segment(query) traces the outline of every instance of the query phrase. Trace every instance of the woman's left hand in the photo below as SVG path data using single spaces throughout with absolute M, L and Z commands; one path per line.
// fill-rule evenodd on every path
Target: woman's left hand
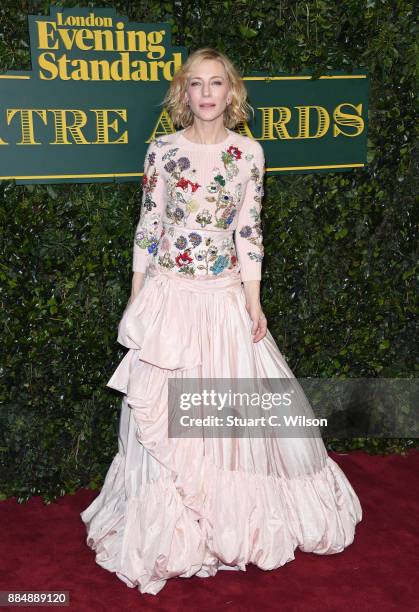
M 263 338 L 266 334 L 267 330 L 267 320 L 263 312 L 259 301 L 252 303 L 247 303 L 246 308 L 252 321 L 252 326 L 251 333 L 253 337 L 253 342 L 257 342 Z

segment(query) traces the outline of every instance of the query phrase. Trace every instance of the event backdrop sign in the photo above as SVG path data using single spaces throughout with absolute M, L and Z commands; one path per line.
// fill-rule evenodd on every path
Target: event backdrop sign
M 146 148 L 152 138 L 176 131 L 181 126 L 174 126 L 161 102 L 174 74 L 188 57 L 185 48 L 172 46 L 170 25 L 166 23 L 135 23 L 107 8 L 76 8 L 64 10 L 54 6 L 48 16 L 28 16 L 32 67 L 30 72 L 13 71 L 0 76 L 0 180 L 15 179 L 18 184 L 32 183 L 87 182 L 118 180 L 137 180 L 142 174 Z M 251 104 L 255 110 L 255 118 L 235 130 L 259 141 L 265 150 L 266 171 L 273 174 L 342 171 L 366 165 L 368 110 L 368 76 L 365 70 L 350 74 L 334 71 L 315 80 L 308 74 L 273 76 L 259 71 L 244 77 Z

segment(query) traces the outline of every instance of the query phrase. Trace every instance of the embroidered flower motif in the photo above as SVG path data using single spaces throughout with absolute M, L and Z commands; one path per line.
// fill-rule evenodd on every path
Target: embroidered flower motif
M 207 191 L 212 194 L 214 194 L 218 192 L 219 190 L 219 186 L 213 183 L 207 186 Z M 209 201 L 214 201 L 214 198 L 205 198 Z
M 232 235 L 228 235 L 222 240 L 220 245 L 222 250 L 232 249 L 234 252 L 234 242 L 232 238 Z
M 175 221 L 179 221 L 183 219 L 185 215 L 183 210 L 179 207 L 177 207 L 174 212 L 173 218 L 174 216 Z
M 153 254 L 157 251 L 158 241 L 154 238 L 153 238 L 147 248 L 149 253 Z
M 264 253 L 264 249 L 262 241 L 262 235 L 261 222 L 259 208 L 254 207 L 250 209 L 250 213 L 254 221 L 253 226 L 246 225 L 241 228 L 239 232 L 241 237 L 245 238 L 258 249 L 258 252 L 251 251 L 247 252 L 247 254 L 251 260 L 261 262 L 263 258 Z
M 253 260 L 257 262 L 262 262 L 263 260 L 263 255 L 261 254 L 256 253 L 252 252 L 248 252 L 247 254 L 251 260 Z
M 232 234 L 227 236 L 222 233 L 212 236 L 204 236 L 195 230 L 186 235 L 180 233 L 173 225 L 164 227 L 163 235 L 158 250 L 158 264 L 168 269 L 173 269 L 177 272 L 191 276 L 198 274 L 209 274 L 218 275 L 227 269 L 232 270 L 238 265 L 238 259 L 236 255 L 234 240 Z
M 135 243 L 141 248 L 146 249 L 150 253 L 156 253 L 157 247 L 160 237 L 158 230 L 160 225 L 160 217 L 156 212 L 152 215 L 149 214 L 146 209 L 143 209 L 142 215 L 140 219 L 139 228 L 135 236 Z
M 159 265 L 160 265 L 168 269 L 171 269 L 176 265 L 174 261 L 170 256 L 170 252 L 166 252 L 162 255 L 164 256 L 159 256 L 158 261 Z
M 183 177 L 179 179 L 179 180 L 176 184 L 176 186 L 180 187 L 184 190 L 186 190 L 190 185 L 192 190 L 193 193 L 198 189 L 199 185 L 198 183 L 193 183 L 189 180 L 188 180 Z
M 193 260 L 190 256 L 188 251 L 187 250 L 182 253 L 181 253 L 175 258 L 176 264 L 180 267 L 189 264 L 193 262 Z
M 199 234 L 195 232 L 191 232 L 188 237 L 190 242 L 193 246 L 194 248 L 200 245 L 202 241 L 202 237 Z
M 229 260 L 228 256 L 218 256 L 214 264 L 210 268 L 211 272 L 212 270 L 214 274 L 219 274 L 228 266 Z
M 189 181 L 182 177 L 177 181 L 176 186 L 179 187 L 184 190 L 188 187 L 189 183 Z
M 199 208 L 199 204 L 196 200 L 192 200 L 192 198 L 186 205 L 186 209 L 188 212 L 188 213 L 197 211 Z
M 221 217 L 216 221 L 216 227 L 218 227 L 222 229 L 227 229 L 228 227 L 232 222 L 236 213 L 236 210 L 230 206 L 229 207 L 225 209 L 222 213 Z
M 176 162 L 175 160 L 171 160 L 165 164 L 165 170 L 170 174 L 175 170 L 176 166 Z
M 161 138 L 155 137 L 152 142 L 153 142 L 153 144 L 159 148 L 163 146 L 168 145 L 169 143 L 168 141 Z
M 237 209 L 232 209 L 228 217 L 226 219 L 226 224 L 229 225 L 231 224 L 237 211 L 235 210 Z
M 168 200 L 166 208 L 166 216 L 177 225 L 181 225 L 186 226 L 187 219 L 190 213 L 198 210 L 199 206 L 196 201 L 190 196 L 198 190 L 201 185 L 197 182 L 191 180 L 183 175 L 184 172 L 191 168 L 190 158 L 183 156 L 177 159 L 173 158 L 167 162 L 165 167 L 169 174 L 167 183 L 168 187 Z
M 260 205 L 261 205 L 263 194 L 264 196 L 263 183 L 263 178 L 260 169 L 254 163 L 251 169 L 251 175 L 250 180 L 253 180 L 255 183 L 255 191 L 254 200 Z
M 227 174 L 227 181 L 231 181 L 239 172 L 237 161 L 241 159 L 243 153 L 236 146 L 232 145 L 226 150 L 222 152 L 221 156 L 223 164 Z
M 142 184 L 143 190 L 143 205 L 148 211 L 157 206 L 152 197 L 152 194 L 157 184 L 159 173 L 154 167 L 152 174 L 149 177 L 146 172 L 143 176 Z
M 239 233 L 243 238 L 248 238 L 250 235 L 251 237 L 252 229 L 250 226 L 246 225 L 247 226 L 243 226 Z
M 164 153 L 162 157 L 162 161 L 165 161 L 169 159 L 169 160 L 175 156 L 179 149 L 179 147 L 171 147 L 169 150 Z
M 181 235 L 182 236 L 179 236 L 174 244 L 175 244 L 176 248 L 177 248 L 180 250 L 185 249 L 187 245 L 187 241 L 186 237 Z
M 142 203 L 140 219 L 134 240 L 136 245 L 140 248 L 146 250 L 150 253 L 155 254 L 160 237 L 160 227 L 161 219 L 159 213 L 152 213 L 152 210 L 157 207 L 153 193 L 159 180 L 160 174 L 155 166 L 156 160 L 156 152 L 153 147 L 160 148 L 169 144 L 168 142 L 162 139 L 153 139 L 150 143 L 149 152 L 146 156 L 144 166 L 144 173 L 142 181 Z
M 190 166 L 191 165 L 189 159 L 186 157 L 180 157 L 178 160 L 178 166 L 180 171 L 182 171 L 187 170 Z
M 205 209 L 199 213 L 196 217 L 196 221 L 200 224 L 202 228 L 211 223 L 212 219 L 212 215 L 209 211 L 208 209 Z
M 236 146 L 232 145 L 227 149 L 227 153 L 234 157 L 236 158 L 234 159 L 241 159 L 242 155 L 242 152 Z
M 224 165 L 225 175 L 217 167 L 213 169 L 214 174 L 214 178 L 205 188 L 210 195 L 205 196 L 207 201 L 215 204 L 215 227 L 222 229 L 227 229 L 232 223 L 241 200 L 242 191 L 242 187 L 241 183 L 234 186 L 233 192 L 229 184 L 239 172 L 237 161 L 242 158 L 242 153 L 236 146 L 232 145 L 225 151 L 222 151 L 221 156 Z
M 264 254 L 264 250 L 262 238 L 262 233 L 260 211 L 261 211 L 262 199 L 264 193 L 263 186 L 263 175 L 261 170 L 254 162 L 251 171 L 250 180 L 255 181 L 253 198 L 256 203 L 256 205 L 251 208 L 249 212 L 254 221 L 253 226 L 245 225 L 238 230 L 241 237 L 247 239 L 250 243 L 256 247 L 257 251 L 248 251 L 247 254 L 250 259 L 257 262 L 262 262 Z M 254 158 L 252 155 L 250 159 Z

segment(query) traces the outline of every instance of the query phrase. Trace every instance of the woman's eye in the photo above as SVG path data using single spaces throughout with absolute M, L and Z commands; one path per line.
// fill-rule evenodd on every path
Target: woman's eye
M 223 83 L 220 81 L 217 81 L 213 82 L 213 84 L 221 85 Z M 201 83 L 197 82 L 193 82 L 192 81 L 191 86 L 199 85 Z

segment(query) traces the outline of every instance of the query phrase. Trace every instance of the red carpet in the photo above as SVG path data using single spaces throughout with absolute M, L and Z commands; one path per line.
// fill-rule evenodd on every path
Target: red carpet
M 363 510 L 363 521 L 357 525 L 354 543 L 343 552 L 335 555 L 323 556 L 295 551 L 295 560 L 276 570 L 265 572 L 249 564 L 245 573 L 221 571 L 213 578 L 172 578 L 157 596 L 140 594 L 138 590 L 129 588 L 113 574 L 103 569 L 94 562 L 94 554 L 85 543 L 85 529 L 78 515 L 98 493 L 83 489 L 73 496 L 68 495 L 47 507 L 38 496 L 24 505 L 8 500 L 0 503 L 2 532 L 1 539 L 2 548 L 0 590 L 70 590 L 70 609 L 75 611 L 176 610 L 259 610 L 279 610 L 283 612 L 317 612 L 357 610 L 382 612 L 419 609 L 417 590 L 419 559 L 419 482 L 419 450 L 413 449 L 407 455 L 371 456 L 361 450 L 346 454 L 330 453 L 331 457 L 342 467 L 359 497 Z

